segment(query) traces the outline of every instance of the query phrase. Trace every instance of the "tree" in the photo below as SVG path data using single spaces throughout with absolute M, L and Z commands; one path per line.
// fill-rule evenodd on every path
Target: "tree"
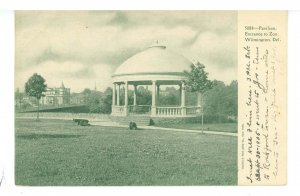
M 17 107 L 21 107 L 23 97 L 23 93 L 20 92 L 20 91 L 18 87 L 15 92 L 15 106 Z
M 150 91 L 146 88 L 144 86 L 140 86 L 138 87 L 137 96 L 137 104 L 140 105 L 151 105 L 152 96 L 151 91 Z
M 90 113 L 97 113 L 101 112 L 100 104 L 101 98 L 103 95 L 103 93 L 99 91 L 95 90 L 91 90 L 88 88 L 86 88 L 80 93 L 83 97 L 83 104 L 85 104 L 87 106 Z
M 178 93 L 179 95 L 178 90 L 175 89 L 173 85 L 172 87 L 166 87 L 165 92 L 167 93 L 161 93 L 160 97 L 159 98 L 159 104 L 166 106 L 173 106 L 179 104 L 180 100 L 178 95 Z
M 238 100 L 238 84 L 237 80 L 233 80 L 235 81 L 232 81 L 228 87 L 228 96 L 229 102 L 228 100 L 229 104 L 228 102 L 229 105 L 228 110 L 228 114 L 232 116 L 236 116 L 234 117 L 237 118 L 238 104 L 237 106 Z
M 204 70 L 205 68 L 206 67 L 202 64 L 198 62 L 194 65 L 193 63 L 191 66 L 191 68 L 190 72 L 185 71 L 186 77 L 187 75 L 186 86 L 188 91 L 193 92 L 197 92 L 198 94 L 198 105 L 202 105 L 201 106 L 202 132 L 203 130 L 203 95 L 205 92 L 213 87 L 213 83 L 208 78 L 208 73 Z
M 99 109 L 100 113 L 107 113 L 107 114 L 111 113 L 112 98 L 112 94 L 113 94 L 112 88 L 108 87 L 104 92 L 99 101 Z
M 224 82 L 215 80 L 213 82 L 213 88 L 204 94 L 203 98 L 204 100 L 205 110 L 204 112 L 206 116 L 206 121 L 209 122 L 219 122 L 219 123 L 224 121 L 223 117 L 226 115 L 226 111 L 227 95 L 227 87 Z
M 83 94 L 83 98 L 84 96 L 83 100 L 84 104 L 88 104 L 89 102 L 90 96 L 92 92 L 89 88 L 86 88 L 80 93 Z
M 88 100 L 86 104 L 88 106 L 90 114 L 91 113 L 99 113 L 100 111 L 100 98 L 102 93 L 98 91 L 93 91 L 89 94 L 88 99 Z
M 47 85 L 45 84 L 45 80 L 42 76 L 35 73 L 28 79 L 28 80 L 25 85 L 25 92 L 28 96 L 35 97 L 37 100 L 38 109 L 37 112 L 37 120 L 39 120 L 39 103 L 42 96 L 44 96 L 43 93 L 44 92 L 46 92 L 46 89 Z
M 237 91 L 237 81 L 235 80 L 230 83 L 230 85 L 226 85 L 223 81 L 214 80 L 213 83 L 213 88 L 204 94 L 203 101 L 204 99 L 204 106 L 205 104 L 204 112 L 206 116 L 206 120 L 205 118 L 204 121 L 217 122 L 221 123 L 222 122 L 232 122 L 237 116 L 237 104 L 238 100 Z

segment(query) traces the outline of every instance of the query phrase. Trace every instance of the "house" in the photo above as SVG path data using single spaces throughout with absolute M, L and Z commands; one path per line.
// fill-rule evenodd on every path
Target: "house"
M 40 100 L 40 104 L 45 105 L 61 105 L 70 104 L 70 88 L 66 88 L 62 81 L 61 87 L 57 88 L 56 87 L 52 88 L 48 87 L 45 92 L 43 97 Z

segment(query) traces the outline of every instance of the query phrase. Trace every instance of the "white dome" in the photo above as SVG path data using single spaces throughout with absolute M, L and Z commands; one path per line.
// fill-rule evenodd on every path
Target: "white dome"
M 152 46 L 141 52 L 131 57 L 118 67 L 113 76 L 129 75 L 140 74 L 164 74 L 162 73 L 169 74 L 179 74 L 184 72 L 184 70 L 189 71 L 192 64 L 193 63 L 183 56 L 172 52 L 167 50 L 165 46 Z

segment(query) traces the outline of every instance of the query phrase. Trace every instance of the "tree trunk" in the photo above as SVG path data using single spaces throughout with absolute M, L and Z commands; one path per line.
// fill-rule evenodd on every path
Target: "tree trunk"
M 204 116 L 203 111 L 204 113 L 203 106 L 203 93 L 199 94 L 201 95 L 201 124 L 202 134 L 204 130 L 203 127 L 203 114 Z

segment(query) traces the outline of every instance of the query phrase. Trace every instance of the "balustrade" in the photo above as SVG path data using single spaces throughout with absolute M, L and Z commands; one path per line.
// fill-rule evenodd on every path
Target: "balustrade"
M 182 112 L 182 108 L 180 107 L 156 107 L 156 115 L 159 116 L 181 116 Z
M 201 114 L 201 107 L 195 106 L 181 107 L 177 106 L 171 107 L 164 107 L 158 106 L 160 107 L 155 107 L 155 116 L 160 117 L 168 117 L 193 116 Z M 143 114 L 152 115 L 153 117 L 153 113 L 151 113 L 151 107 L 150 105 L 129 105 L 128 108 L 128 114 Z M 124 106 L 113 106 L 112 109 L 112 114 L 115 115 L 121 115 L 119 116 L 126 115 Z

